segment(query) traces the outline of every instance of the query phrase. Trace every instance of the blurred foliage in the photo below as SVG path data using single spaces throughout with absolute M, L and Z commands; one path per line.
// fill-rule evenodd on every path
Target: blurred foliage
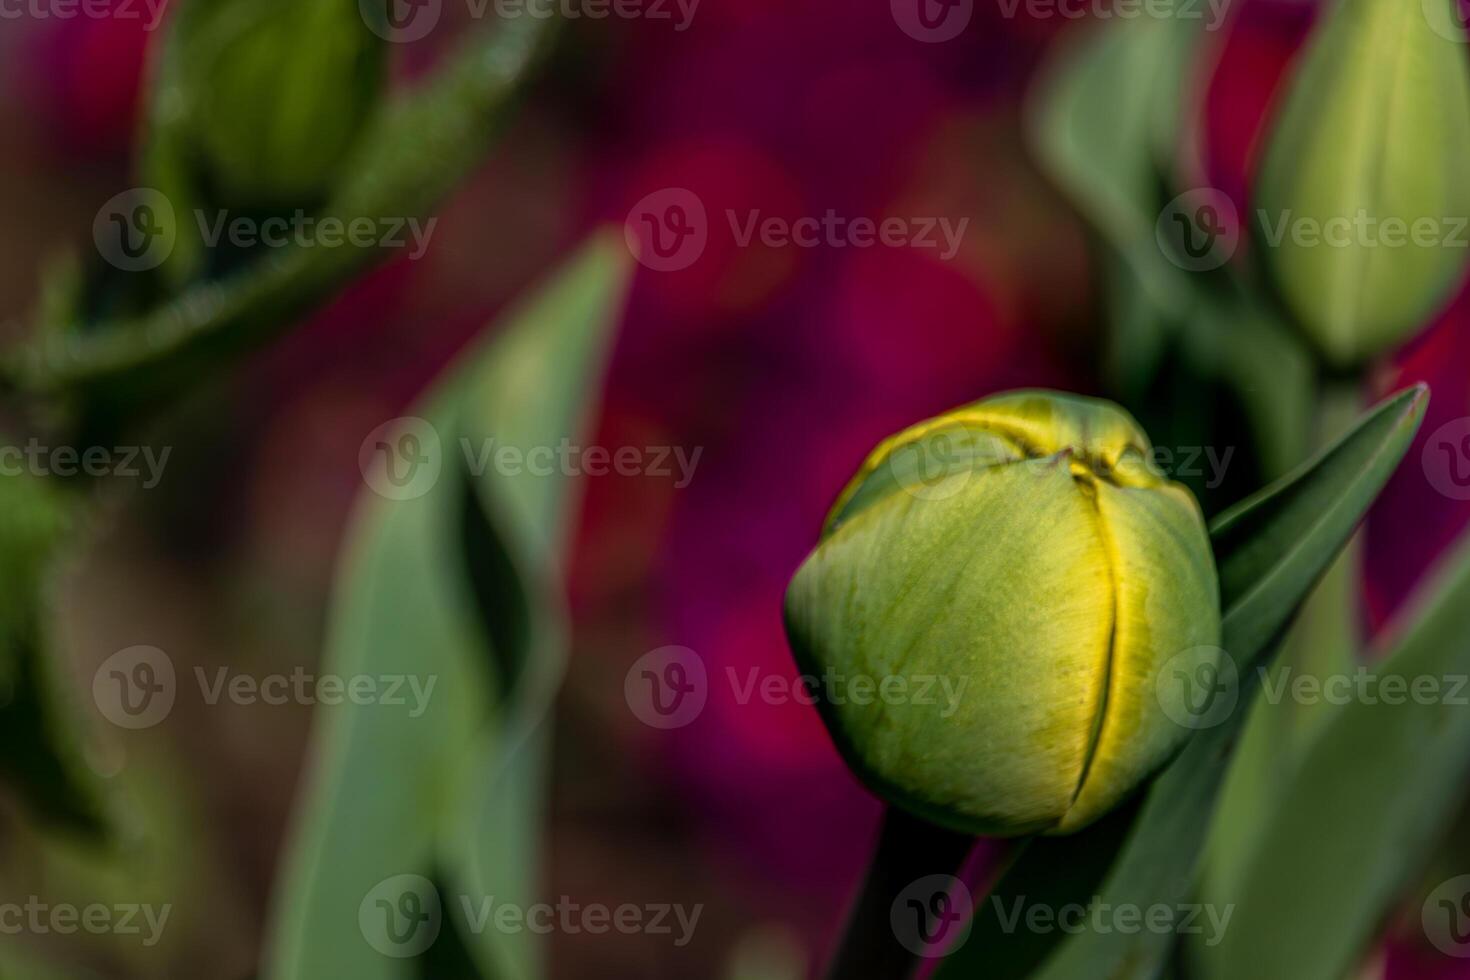
M 365 499 L 346 551 L 326 655 L 328 669 L 342 676 L 402 676 L 437 679 L 437 696 L 421 718 L 378 705 L 346 706 L 324 719 L 315 739 L 315 769 L 306 789 L 275 912 L 275 946 L 268 977 L 314 978 L 341 970 L 361 978 L 416 976 L 413 958 L 392 959 L 364 943 L 355 909 L 380 883 L 406 873 L 432 880 L 442 893 L 443 928 L 455 930 L 486 977 L 529 977 L 539 973 L 531 932 L 505 933 L 468 920 L 490 900 L 526 904 L 536 891 L 547 716 L 566 656 L 558 578 L 569 518 L 567 493 L 556 478 L 471 473 L 474 446 L 553 446 L 579 437 L 596 403 L 603 362 L 629 276 L 627 251 L 607 237 L 591 246 L 482 349 L 464 354 L 450 376 L 433 388 L 419 413 L 439 437 L 443 471 L 427 494 L 407 500 Z

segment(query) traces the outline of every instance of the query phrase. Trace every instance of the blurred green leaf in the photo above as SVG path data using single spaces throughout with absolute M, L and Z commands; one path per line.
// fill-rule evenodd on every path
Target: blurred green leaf
M 1172 165 L 1158 157 L 1166 146 L 1172 155 L 1179 117 L 1177 100 L 1183 87 L 1195 36 L 1181 32 L 1176 18 L 1152 17 L 1093 25 L 1081 36 L 1064 45 L 1043 74 L 1029 105 L 1031 141 L 1043 166 L 1134 274 L 1153 307 L 1178 313 L 1188 298 L 1180 270 L 1167 264 L 1155 236 L 1156 225 L 1164 202 L 1162 176 Z
M 1470 718 L 1456 689 L 1470 673 L 1470 542 L 1467 538 L 1445 564 L 1403 626 L 1390 655 L 1376 665 L 1362 690 L 1371 693 L 1335 707 L 1319 736 L 1299 758 L 1269 806 L 1260 839 L 1233 891 L 1219 897 L 1237 904 L 1232 927 L 1216 947 L 1189 948 L 1202 977 L 1226 977 L 1249 974 L 1327 980 L 1348 974 L 1369 946 L 1395 900 L 1414 880 L 1466 797 L 1464 775 L 1470 764 Z
M 92 971 L 63 965 L 48 960 L 45 956 L 24 948 L 20 941 L 8 937 L 0 946 L 0 980 L 100 980 L 100 975 Z
M 1026 931 L 1025 919 L 1013 923 L 1008 917 L 1017 906 L 1088 907 L 1098 901 L 1113 908 L 1179 904 L 1189 900 L 1218 791 L 1258 675 L 1251 668 L 1287 624 L 1289 617 L 1336 555 L 1400 461 L 1422 419 L 1428 391 L 1419 386 L 1391 398 L 1370 412 L 1344 439 L 1288 477 L 1232 509 L 1211 525 L 1224 605 L 1223 642 L 1241 678 L 1240 702 L 1223 722 L 1195 733 L 1177 758 L 1148 786 L 1141 799 L 1072 838 L 1034 838 L 978 910 L 970 938 L 941 964 L 939 976 L 1005 978 L 1040 976 L 1050 978 L 1151 977 L 1163 966 L 1173 935 L 1156 931 Z
M 411 500 L 366 499 L 355 523 L 332 620 L 325 669 L 342 676 L 397 674 L 438 679 L 428 710 L 419 718 L 384 706 L 324 709 L 314 741 L 316 749 L 274 909 L 274 945 L 268 977 L 411 977 L 413 959 L 384 955 L 371 946 L 358 911 L 384 926 L 384 912 L 365 903 L 384 882 L 402 874 L 430 878 L 443 894 L 442 933 L 454 932 L 487 977 L 529 977 L 539 973 L 530 934 L 503 934 L 477 920 L 486 900 L 527 902 L 534 894 L 546 715 L 561 679 L 565 639 L 560 609 L 559 556 L 571 521 L 569 490 L 559 478 L 472 472 L 484 439 L 529 449 L 577 439 L 596 400 L 604 357 L 628 281 L 629 256 L 609 235 L 588 248 L 484 347 L 465 356 L 418 413 L 440 441 L 444 470 L 430 492 Z
M 1099 232 L 1109 317 L 1106 377 L 1117 395 L 1145 424 L 1156 444 L 1220 446 L 1245 423 L 1255 445 L 1243 448 L 1236 470 L 1256 468 L 1263 479 L 1276 479 L 1304 455 L 1314 367 L 1301 342 L 1261 303 L 1239 268 L 1211 260 L 1202 269 L 1181 253 L 1173 218 L 1196 220 L 1198 207 L 1219 201 L 1191 189 L 1204 182 L 1196 111 L 1219 46 L 1199 19 L 1177 16 L 1091 24 L 1080 37 L 1065 45 L 1044 72 L 1030 103 L 1032 142 L 1042 165 Z M 1223 398 L 1200 397 L 1201 387 L 1224 386 Z M 1207 509 L 1214 501 L 1194 485 Z M 1181 426 L 1193 426 L 1194 432 L 1169 435 Z
M 71 501 L 59 487 L 39 477 L 19 472 L 0 477 L 0 612 L 0 740 L 6 747 L 0 758 L 0 775 L 16 788 L 37 813 L 57 827 L 95 837 L 105 831 L 96 778 L 83 762 L 77 733 L 48 642 L 47 620 L 51 612 L 50 577 L 60 548 L 74 520 Z
M 1462 169 L 1470 153 L 1470 83 L 1463 32 L 1454 13 L 1456 0 L 1336 0 L 1324 12 L 1285 90 L 1285 99 L 1272 127 L 1257 185 L 1253 224 L 1260 252 L 1286 304 L 1331 364 L 1353 366 L 1401 342 L 1430 316 L 1463 277 L 1470 190 Z
M 1233 886 L 1270 810 L 1268 805 L 1292 772 L 1296 757 L 1328 716 L 1332 706 L 1324 703 L 1300 704 L 1291 699 L 1258 699 L 1251 707 L 1241 738 L 1234 752 L 1210 836 L 1200 897 L 1223 908 L 1229 902 L 1220 896 L 1233 892 Z M 1290 683 L 1301 676 L 1322 678 L 1351 672 L 1360 659 L 1362 642 L 1359 618 L 1362 550 L 1360 534 L 1354 536 L 1303 604 L 1270 668 L 1271 684 Z M 1324 446 L 1341 437 L 1355 422 L 1361 406 L 1358 383 L 1334 381 L 1324 385 L 1316 428 L 1316 444 Z

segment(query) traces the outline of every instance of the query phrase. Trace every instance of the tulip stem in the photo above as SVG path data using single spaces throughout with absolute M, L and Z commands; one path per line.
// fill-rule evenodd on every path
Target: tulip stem
M 923 958 L 915 946 L 925 940 L 917 934 L 928 924 L 916 924 L 912 934 L 898 935 L 898 931 L 909 932 L 907 919 L 894 923 L 894 905 L 921 879 L 934 875 L 958 875 L 976 842 L 975 837 L 938 827 L 892 806 L 885 811 L 876 847 L 860 892 L 847 921 L 841 941 L 826 974 L 827 980 L 901 980 L 911 976 Z M 914 897 L 920 904 L 935 900 L 933 893 Z

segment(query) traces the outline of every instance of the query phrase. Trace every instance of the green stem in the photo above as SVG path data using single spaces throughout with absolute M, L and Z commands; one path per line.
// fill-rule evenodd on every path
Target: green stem
M 826 973 L 827 980 L 902 980 L 913 973 L 921 957 L 898 940 L 892 920 L 894 904 L 906 890 L 918 880 L 931 875 L 958 875 L 975 844 L 975 837 L 935 826 L 892 806 L 885 811 L 876 847 L 862 888 L 848 918 L 840 945 Z

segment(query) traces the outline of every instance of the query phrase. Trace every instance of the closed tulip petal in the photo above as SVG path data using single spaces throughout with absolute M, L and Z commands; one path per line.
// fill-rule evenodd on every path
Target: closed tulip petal
M 1161 665 L 1182 649 L 1219 642 L 1219 615 L 1214 566 L 1200 513 L 1190 494 L 1147 466 L 1150 444 L 1126 413 L 1106 403 L 1038 390 L 1001 395 L 912 427 L 879 445 L 837 501 L 818 545 L 794 577 L 785 603 L 788 633 L 802 671 L 817 679 L 817 703 L 836 743 L 855 772 L 878 794 L 939 824 L 989 836 L 1072 831 L 1114 806 L 1167 758 L 1188 732 L 1162 711 L 1154 688 Z

